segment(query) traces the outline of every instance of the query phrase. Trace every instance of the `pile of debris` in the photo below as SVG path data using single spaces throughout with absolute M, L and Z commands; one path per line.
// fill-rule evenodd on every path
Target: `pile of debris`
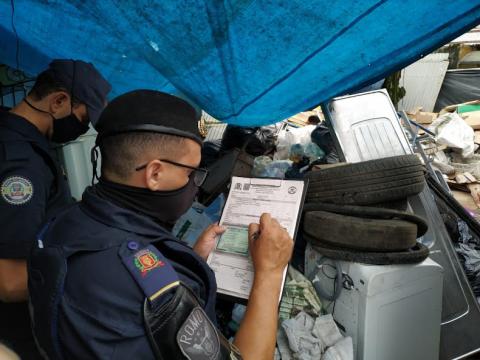
M 408 113 L 409 117 L 420 125 L 424 126 L 426 131 L 420 129 L 419 133 L 420 137 L 427 132 L 434 136 L 434 141 L 427 141 L 423 142 L 425 153 L 432 157 L 432 166 L 437 170 L 442 173 L 455 198 L 480 221 L 480 99 L 466 103 L 453 105 L 444 108 L 439 113 L 423 112 L 420 107 Z
M 466 103 L 448 106 L 443 109 L 439 114 L 423 112 L 418 108 L 409 113 L 409 117 L 418 123 L 424 129 L 417 134 L 425 139 L 420 142 L 426 155 L 430 157 L 432 167 L 441 173 L 453 196 L 464 209 L 474 218 L 480 222 L 480 99 Z M 440 209 L 446 210 L 442 213 L 457 253 L 464 268 L 475 295 L 480 303 L 480 239 L 468 227 L 465 222 L 448 212 L 445 207 L 440 205 Z

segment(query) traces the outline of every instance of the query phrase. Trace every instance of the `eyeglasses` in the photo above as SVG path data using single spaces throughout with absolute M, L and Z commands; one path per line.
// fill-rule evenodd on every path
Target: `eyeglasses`
M 193 170 L 193 172 L 188 176 L 190 177 L 194 176 L 193 177 L 194 184 L 199 187 L 203 185 L 204 182 L 208 175 L 208 170 L 204 168 L 193 167 L 188 165 L 183 164 L 168 160 L 164 159 L 157 159 L 160 161 L 171 164 L 175 166 L 181 167 Z M 147 167 L 148 164 L 144 164 L 134 169 L 137 171 L 139 171 Z

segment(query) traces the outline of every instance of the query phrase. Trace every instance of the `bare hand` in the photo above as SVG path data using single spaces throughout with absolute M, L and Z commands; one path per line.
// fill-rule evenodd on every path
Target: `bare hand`
M 260 218 L 260 224 L 253 223 L 249 225 L 249 247 L 254 267 L 256 273 L 270 272 L 277 273 L 282 273 L 289 260 L 290 260 L 293 248 L 293 241 L 285 229 L 281 227 L 277 220 L 273 219 L 270 214 L 264 213 Z
M 193 248 L 194 251 L 205 260 L 206 260 L 211 252 L 215 246 L 216 241 L 217 237 L 225 232 L 225 228 L 216 223 L 208 226 L 204 231 L 199 237 L 196 242 Z

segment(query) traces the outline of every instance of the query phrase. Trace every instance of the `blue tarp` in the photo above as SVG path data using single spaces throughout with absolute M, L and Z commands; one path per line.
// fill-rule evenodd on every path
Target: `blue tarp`
M 139 88 L 152 88 L 182 94 L 213 116 L 227 122 L 248 125 L 257 125 L 275 122 L 346 92 L 369 84 L 414 61 L 471 28 L 480 22 L 480 0 L 470 0 L 240 0 L 16 0 L 13 19 L 19 39 L 18 59 L 20 68 L 33 75 L 43 69 L 52 58 L 77 58 L 93 62 L 113 84 L 113 95 Z M 13 31 L 11 0 L 0 0 L 0 62 L 16 67 L 16 38 Z

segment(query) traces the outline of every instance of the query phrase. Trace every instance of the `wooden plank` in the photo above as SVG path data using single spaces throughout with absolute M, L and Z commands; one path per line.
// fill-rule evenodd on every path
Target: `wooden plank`
M 472 213 L 473 213 L 476 220 L 480 222 L 480 209 L 479 209 L 471 195 L 471 194 L 459 191 L 452 191 L 452 194 L 457 201 L 464 207 Z
M 477 182 L 477 178 L 476 180 L 475 176 L 468 172 L 463 173 L 463 174 L 471 183 L 475 183 Z
M 424 150 L 425 154 L 429 155 L 433 155 L 438 152 L 447 149 L 447 146 L 445 145 L 439 145 L 431 143 L 426 144 L 422 145 Z
M 479 208 L 478 207 L 475 202 L 471 195 L 471 194 L 460 191 L 452 191 L 452 193 L 456 200 L 464 207 L 472 211 L 474 211 Z
M 478 208 L 479 206 L 480 208 L 480 184 L 468 184 L 467 186 L 469 189 L 474 202 Z
M 466 184 L 459 184 L 454 181 L 448 180 L 447 179 L 447 183 L 450 189 L 464 192 L 469 193 L 470 193 L 470 191 L 467 186 Z
M 470 182 L 467 178 L 467 177 L 462 174 L 457 174 L 455 177 L 455 181 L 459 184 L 463 184 L 470 183 Z

